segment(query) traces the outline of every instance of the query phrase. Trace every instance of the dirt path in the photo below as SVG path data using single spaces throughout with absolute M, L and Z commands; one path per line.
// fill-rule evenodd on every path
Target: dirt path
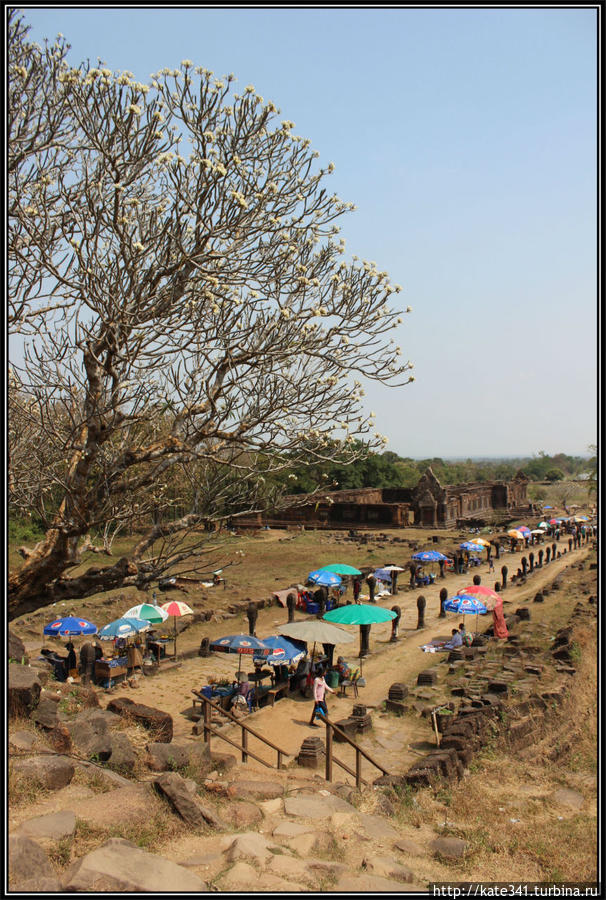
M 459 619 L 449 614 L 445 619 L 439 619 L 439 591 L 444 583 L 451 595 L 471 582 L 472 574 L 458 576 L 450 575 L 443 581 L 422 590 L 427 601 L 424 630 L 417 630 L 416 599 L 420 591 L 402 591 L 398 595 L 380 598 L 380 605 L 389 608 L 396 602 L 403 609 L 398 643 L 390 643 L 391 624 L 372 625 L 370 642 L 371 654 L 362 664 L 367 686 L 361 689 L 358 702 L 372 706 L 380 704 L 387 696 L 390 685 L 397 681 L 413 685 L 419 672 L 439 663 L 443 656 L 426 654 L 419 649 L 422 644 L 439 635 L 448 636 Z M 209 675 L 232 677 L 237 669 L 236 655 L 214 654 L 206 659 L 198 658 L 183 660 L 181 667 L 150 678 L 140 678 L 136 690 L 117 685 L 115 693 L 170 712 L 174 718 L 174 739 L 191 738 L 192 723 L 187 714 L 191 711 L 191 689 L 206 684 Z M 297 695 L 278 701 L 273 708 L 265 707 L 246 719 L 249 724 L 292 756 L 297 754 L 305 737 L 322 732 L 308 726 L 313 702 Z M 510 587 L 504 592 L 505 609 L 511 611 L 531 601 L 538 590 L 550 582 L 571 563 L 584 559 L 590 551 L 588 545 L 562 557 L 532 574 L 525 585 Z M 239 616 L 222 622 L 193 626 L 179 637 L 179 650 L 197 647 L 202 637 L 247 631 L 246 617 Z M 286 621 L 286 610 L 276 606 L 258 611 L 257 634 L 261 635 L 274 632 L 278 626 Z M 354 699 L 351 695 L 344 699 L 334 694 L 328 695 L 329 714 L 335 721 L 350 715 Z M 353 662 L 358 652 L 358 628 L 350 629 L 356 636 L 354 643 L 337 645 L 334 652 Z M 403 753 L 401 745 L 397 755 L 399 771 L 404 771 L 413 761 L 418 748 Z M 270 763 L 275 764 L 275 753 L 255 740 L 251 748 Z M 522 553 L 507 553 L 499 565 L 507 564 L 510 572 L 517 571 Z M 484 563 L 473 571 L 480 574 L 484 583 L 492 584 L 495 576 L 488 576 L 488 565 Z M 532 606 L 533 619 L 548 615 L 549 604 Z M 413 743 L 422 738 L 427 728 L 423 725 L 413 729 L 410 736 Z M 213 738 L 213 748 L 221 752 L 235 752 L 224 742 Z M 490 615 L 479 619 L 479 630 L 484 630 L 491 622 Z M 234 725 L 226 734 L 237 738 L 240 730 Z M 348 752 L 342 751 L 343 759 L 347 762 Z M 384 754 L 378 744 L 377 750 L 384 760 Z M 468 624 L 472 629 L 476 626 L 468 618 Z M 298 613 L 297 619 L 306 618 Z

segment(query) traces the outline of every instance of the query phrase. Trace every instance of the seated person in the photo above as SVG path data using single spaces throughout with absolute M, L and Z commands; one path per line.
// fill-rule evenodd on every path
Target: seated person
M 473 637 L 466 629 L 464 623 L 460 623 L 459 628 L 459 632 L 461 636 L 463 644 L 470 647 L 473 642 Z
M 452 629 L 452 636 L 450 640 L 443 645 L 444 649 L 451 650 L 459 648 L 463 645 L 463 639 L 461 633 L 458 629 Z

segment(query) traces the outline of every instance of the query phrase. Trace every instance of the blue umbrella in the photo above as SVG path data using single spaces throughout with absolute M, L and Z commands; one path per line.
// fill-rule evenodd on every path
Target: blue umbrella
M 391 571 L 385 568 L 377 568 L 374 573 L 375 578 L 387 583 L 391 584 L 392 578 Z
M 444 610 L 458 613 L 459 614 L 484 614 L 488 611 L 486 605 L 476 598 L 470 595 L 458 595 L 446 600 L 443 605 Z
M 306 642 L 292 640 L 280 635 L 273 635 L 262 639 L 263 643 L 271 648 L 273 652 L 268 656 L 264 657 L 264 661 L 271 665 L 276 665 L 296 663 L 307 653 Z
M 66 636 L 81 635 L 85 634 L 88 635 L 97 633 L 97 626 L 84 619 L 72 616 L 69 616 L 57 619 L 44 627 L 43 634 L 49 636 L 53 635 L 62 637 Z
M 477 597 L 469 595 L 456 595 L 455 597 L 447 599 L 444 603 L 443 607 L 445 611 L 454 612 L 460 615 L 472 614 L 476 614 L 476 634 L 477 632 L 477 616 L 488 612 L 486 605 L 480 601 Z
M 437 551 L 429 550 L 431 551 L 421 551 L 413 554 L 412 559 L 422 562 L 436 562 L 445 561 L 449 558 L 441 553 Z
M 483 547 L 479 545 L 472 542 L 465 542 L 461 544 L 460 543 L 459 547 L 470 552 L 482 552 Z
M 124 617 L 111 622 L 100 630 L 98 635 L 101 640 L 113 640 L 117 638 L 125 638 L 142 631 L 150 629 L 150 622 L 145 620 L 129 617 Z
M 310 573 L 307 580 L 313 584 L 323 585 L 331 587 L 341 585 L 342 579 L 336 574 L 324 569 L 319 569 Z
M 234 652 L 238 653 L 239 660 L 238 673 L 238 679 L 241 671 L 241 660 L 243 654 L 267 657 L 271 654 L 272 648 L 254 636 L 242 633 L 222 637 L 210 642 L 210 649 L 214 651 L 230 652 Z

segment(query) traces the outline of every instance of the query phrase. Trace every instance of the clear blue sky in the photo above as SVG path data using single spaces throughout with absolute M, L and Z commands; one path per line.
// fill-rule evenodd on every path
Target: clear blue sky
M 242 87 L 251 83 L 266 100 L 271 99 L 336 170 L 331 185 L 343 199 L 355 202 L 358 210 L 341 221 L 348 252 L 373 261 L 405 289 L 396 299 L 413 307 L 396 336 L 406 358 L 414 362 L 416 382 L 400 390 L 370 386 L 367 409 L 376 411 L 377 430 L 390 438 L 388 449 L 412 457 L 531 455 L 540 450 L 584 455 L 597 436 L 598 320 L 597 281 L 597 10 L 593 8 L 380 9 L 24 8 L 34 41 L 62 32 L 72 45 L 71 60 L 101 59 L 113 69 L 130 69 L 140 81 L 163 66 L 176 67 L 185 57 L 222 75 L 233 71 Z

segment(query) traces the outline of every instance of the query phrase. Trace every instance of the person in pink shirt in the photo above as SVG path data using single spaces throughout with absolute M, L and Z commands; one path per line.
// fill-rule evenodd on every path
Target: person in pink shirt
M 317 714 L 322 714 L 327 715 L 328 712 L 326 703 L 324 698 L 326 690 L 334 694 L 334 690 L 327 685 L 324 676 L 324 670 L 320 669 L 315 678 L 313 684 L 313 688 L 314 706 L 311 719 L 309 725 L 312 727 L 320 727 L 313 721 Z

